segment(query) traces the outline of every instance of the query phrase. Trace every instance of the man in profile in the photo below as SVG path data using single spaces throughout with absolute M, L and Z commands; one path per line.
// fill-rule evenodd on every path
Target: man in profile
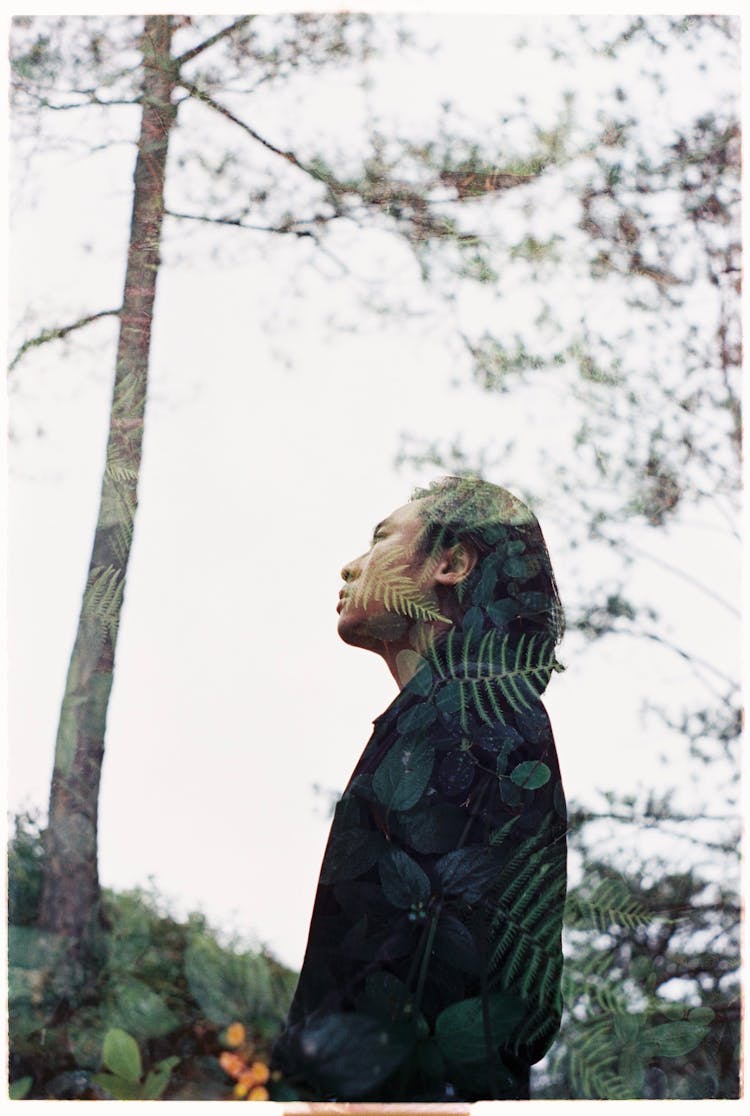
M 304 961 L 284 1030 L 274 1049 L 274 1065 L 304 1100 L 436 1101 L 529 1098 L 529 1066 L 544 1056 L 560 1022 L 561 930 L 566 880 L 565 803 L 552 734 L 540 696 L 549 681 L 564 623 L 553 572 L 539 524 L 527 507 L 505 490 L 475 478 L 448 478 L 435 483 L 377 525 L 368 552 L 343 567 L 338 630 L 343 641 L 381 654 L 401 692 L 380 717 L 337 806 L 323 862 Z

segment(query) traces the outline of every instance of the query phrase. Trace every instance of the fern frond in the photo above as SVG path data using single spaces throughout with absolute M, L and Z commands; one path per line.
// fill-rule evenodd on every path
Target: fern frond
M 495 846 L 501 845 L 504 841 L 512 828 L 519 819 L 519 815 L 514 815 L 501 827 L 493 831 L 490 837 L 490 845 Z
M 494 630 L 490 629 L 483 637 L 480 643 L 477 655 L 477 673 L 478 677 L 482 678 L 482 666 L 483 658 L 489 644 L 490 650 L 488 658 L 488 664 L 491 660 L 492 648 L 496 634 Z
M 604 1012 L 614 1016 L 629 1014 L 630 1009 L 626 999 L 620 989 L 613 987 L 611 983 L 606 984 L 594 984 L 591 988 L 591 993 L 596 1003 Z
M 132 485 L 136 483 L 138 479 L 138 470 L 130 465 L 111 451 L 106 466 L 106 473 L 116 485 Z
M 459 721 L 461 728 L 463 732 L 468 732 L 469 726 L 467 712 L 467 708 L 466 695 L 464 686 L 459 686 L 459 700 L 460 704 Z
M 543 957 L 542 951 L 533 943 L 530 943 L 527 960 L 523 974 L 519 984 L 520 990 L 523 998 L 529 1000 L 534 981 L 541 966 Z
M 619 1054 L 619 1043 L 607 1019 L 587 1023 L 570 1047 L 570 1078 L 576 1095 L 584 1099 L 629 1100 L 629 1094 L 623 1081 L 616 1071 Z
M 133 520 L 118 525 L 111 539 L 111 544 L 114 556 L 121 568 L 125 568 L 127 564 L 133 535 Z
M 396 566 L 398 555 L 384 562 L 373 573 L 367 573 L 359 580 L 352 583 L 351 598 L 353 603 L 365 609 L 372 600 L 381 602 L 386 610 L 415 620 L 426 621 L 441 621 L 450 622 L 428 598 L 424 595 L 408 572 L 408 566 L 405 562 Z
M 84 594 L 82 611 L 104 634 L 108 634 L 113 642 L 116 637 L 123 596 L 124 578 L 121 570 L 111 565 L 105 568 L 97 567 L 91 569 Z
M 456 679 L 456 673 L 453 651 L 453 645 L 456 635 L 455 630 L 450 630 L 446 639 L 446 663 L 449 675 L 452 679 Z
M 134 412 L 140 411 L 143 389 L 142 376 L 130 370 L 122 377 L 117 385 L 112 404 L 112 413 L 114 418 L 127 421 L 132 421 Z
M 544 963 L 544 973 L 538 985 L 538 997 L 540 1003 L 547 1003 L 552 996 L 558 992 L 560 977 L 560 966 L 556 956 L 546 956 Z
M 484 700 L 481 696 L 483 689 L 479 682 L 471 682 L 470 685 L 471 698 L 473 702 L 473 706 L 483 722 L 489 724 L 493 723 L 491 718 L 484 704 Z
M 495 717 L 495 721 L 505 724 L 505 718 L 502 711 L 502 707 L 499 705 L 490 685 L 484 682 L 483 686 L 483 690 L 486 698 L 492 708 Z M 484 723 L 491 723 L 493 722 L 487 721 Z
M 621 926 L 631 930 L 648 923 L 651 917 L 650 912 L 628 893 L 624 885 L 618 880 L 603 880 L 591 897 L 582 895 L 580 889 L 570 894 L 566 906 L 566 921 L 574 925 L 578 923 L 588 924 L 601 931 L 605 931 L 613 925 Z
M 459 634 L 453 629 L 443 642 L 434 648 L 434 665 L 441 678 L 448 678 L 470 688 L 469 692 L 477 708 L 477 716 L 486 723 L 503 721 L 502 702 L 517 712 L 528 710 L 549 682 L 555 660 L 555 648 L 554 641 L 537 633 L 523 634 L 519 637 L 506 633 L 500 638 L 497 631 L 486 632 L 478 643 L 472 632 L 464 633 L 460 650 L 454 645 Z M 492 709 L 494 719 L 490 715 L 488 707 Z M 479 692 L 483 697 L 477 701 Z
M 563 997 L 567 1003 L 573 1003 L 589 993 L 599 982 L 606 982 L 612 966 L 612 960 L 608 953 L 595 954 L 582 965 L 579 957 L 576 962 L 576 968 L 566 964 L 563 975 Z

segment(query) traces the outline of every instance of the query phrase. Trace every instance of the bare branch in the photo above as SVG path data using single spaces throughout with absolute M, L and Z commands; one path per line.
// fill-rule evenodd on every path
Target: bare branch
M 695 816 L 676 815 L 661 817 L 651 817 L 645 813 L 638 816 L 607 811 L 599 812 L 585 810 L 576 813 L 574 821 L 577 826 L 589 821 L 610 820 L 631 824 L 636 820 L 645 830 L 658 828 L 659 832 L 677 838 L 682 839 L 706 848 L 726 853 L 736 852 L 736 841 L 733 839 L 724 843 L 708 840 L 694 833 L 676 829 L 665 829 L 664 821 L 677 823 L 682 822 L 690 823 L 694 828 L 696 820 Z M 725 822 L 734 818 L 728 819 L 724 816 L 710 818 L 710 820 Z M 706 820 L 706 816 L 702 815 L 700 820 Z
M 715 601 L 739 619 L 741 614 L 738 609 L 709 587 L 686 571 L 632 543 L 623 544 L 623 540 L 616 540 L 616 545 L 621 548 L 626 547 L 629 551 L 658 565 L 691 584 L 697 589 Z M 610 538 L 609 542 L 614 545 L 615 541 Z
M 109 100 L 102 99 L 94 93 L 85 93 L 86 100 L 64 103 L 54 103 L 44 97 L 31 94 L 27 86 L 19 82 L 12 82 L 12 90 L 21 90 L 29 96 L 36 96 L 36 107 L 53 111 L 66 111 L 91 107 L 131 106 L 139 104 L 141 99 L 139 95 L 132 98 L 117 98 Z M 78 93 L 74 90 L 70 93 Z
M 213 224 L 219 224 L 254 231 L 259 231 L 283 234 L 290 234 L 300 237 L 315 237 L 313 231 L 308 229 L 302 229 L 296 226 L 311 222 L 305 221 L 291 222 L 276 226 L 270 225 L 261 225 L 246 223 L 240 218 L 233 218 L 211 217 L 199 214 L 182 213 L 166 209 L 165 214 L 171 217 L 184 220 L 190 220 Z M 317 223 L 331 218 L 312 219 Z
M 252 138 L 274 154 L 278 155 L 310 176 L 326 185 L 331 186 L 331 182 L 318 172 L 303 164 L 293 152 L 280 149 L 262 136 L 250 126 L 238 118 L 228 109 L 214 100 L 210 95 L 180 76 L 179 82 L 192 96 L 217 112 L 236 125 Z
M 119 316 L 121 312 L 120 308 L 96 312 L 86 316 L 69 325 L 42 330 L 38 335 L 25 341 L 19 348 L 8 367 L 8 373 L 12 372 L 15 367 L 26 353 L 31 349 L 42 345 L 50 341 L 61 339 L 76 330 L 84 327 L 92 322 L 108 316 Z
M 712 693 L 725 705 L 730 705 L 730 698 L 718 691 L 702 673 L 701 669 L 709 671 L 727 684 L 731 693 L 738 689 L 737 681 L 724 673 L 713 665 L 697 655 L 687 652 L 668 639 L 650 631 L 612 628 L 612 634 L 623 634 L 637 639 L 641 638 L 657 643 L 674 653 L 685 661 L 693 672 Z
M 251 22 L 256 17 L 253 15 L 247 15 L 238 19 L 232 24 L 227 26 L 196 46 L 186 51 L 174 59 L 174 64 L 178 69 L 183 65 L 223 38 Z

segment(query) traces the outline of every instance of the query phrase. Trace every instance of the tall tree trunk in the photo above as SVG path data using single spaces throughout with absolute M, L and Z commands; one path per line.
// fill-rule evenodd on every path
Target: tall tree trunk
M 134 195 L 107 451 L 96 530 L 74 647 L 72 652 L 58 730 L 50 799 L 40 923 L 43 928 L 66 935 L 74 952 L 83 957 L 98 917 L 97 813 L 107 711 L 112 683 L 118 627 L 133 534 L 142 443 L 152 322 L 164 205 L 164 184 L 169 136 L 177 112 L 171 100 L 176 74 L 171 57 L 171 16 L 146 16 L 142 46 L 143 68 L 142 118 L 134 176 Z

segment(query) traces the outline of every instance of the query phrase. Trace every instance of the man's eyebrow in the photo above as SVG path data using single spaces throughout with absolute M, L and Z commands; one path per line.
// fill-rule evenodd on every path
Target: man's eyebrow
M 377 524 L 373 530 L 372 534 L 375 535 L 382 528 L 390 526 L 390 521 L 387 517 L 385 520 L 381 521 Z

